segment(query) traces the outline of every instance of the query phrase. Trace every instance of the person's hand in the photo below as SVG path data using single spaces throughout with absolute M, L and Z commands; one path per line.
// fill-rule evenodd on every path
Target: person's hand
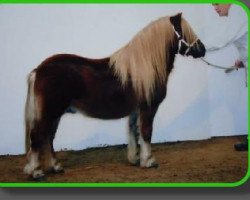
M 239 68 L 244 68 L 244 65 L 242 61 L 238 59 L 235 61 L 235 67 L 238 71 Z

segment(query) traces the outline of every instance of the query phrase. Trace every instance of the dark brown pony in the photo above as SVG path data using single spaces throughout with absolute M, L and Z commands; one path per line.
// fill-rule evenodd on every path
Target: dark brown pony
M 27 158 L 28 162 L 23 171 L 35 179 L 43 177 L 45 170 L 50 168 L 55 172 L 63 172 L 61 164 L 57 162 L 53 146 L 53 142 L 60 118 L 66 112 L 70 110 L 75 109 L 91 117 L 103 119 L 115 119 L 129 116 L 129 128 L 128 159 L 131 164 L 138 164 L 142 167 L 154 167 L 158 165 L 151 153 L 151 141 L 153 120 L 159 105 L 166 96 L 166 88 L 169 75 L 173 67 L 176 53 L 187 56 L 191 55 L 195 58 L 201 57 L 205 55 L 205 48 L 180 13 L 174 16 L 161 18 L 151 23 L 141 31 L 125 46 L 106 59 L 89 59 L 74 55 L 65 54 L 55 55 L 45 60 L 35 69 L 29 74 L 28 81 L 28 91 L 26 103 L 25 117 L 26 123 L 26 144 Z M 137 149 L 138 139 L 140 139 L 140 156 Z

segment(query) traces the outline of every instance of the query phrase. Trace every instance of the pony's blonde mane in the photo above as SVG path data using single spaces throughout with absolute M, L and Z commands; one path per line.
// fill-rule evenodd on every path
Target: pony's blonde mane
M 181 26 L 183 34 L 184 37 L 187 42 L 187 43 L 191 44 L 197 39 L 197 35 L 196 35 L 191 27 L 187 21 L 183 18 L 182 18 L 181 22 Z
M 137 96 L 139 100 L 146 98 L 147 103 L 151 103 L 151 98 L 156 85 L 157 84 L 166 84 L 167 76 L 167 64 L 169 60 L 169 55 L 168 51 L 170 46 L 174 41 L 174 32 L 170 21 L 170 17 L 163 17 L 151 23 L 137 34 L 128 44 L 113 54 L 110 58 L 110 65 L 114 70 L 114 71 L 119 78 L 123 86 L 127 85 L 128 80 L 130 80 Z M 185 20 L 182 26 L 188 27 L 188 26 Z M 192 40 L 191 35 L 188 39 Z

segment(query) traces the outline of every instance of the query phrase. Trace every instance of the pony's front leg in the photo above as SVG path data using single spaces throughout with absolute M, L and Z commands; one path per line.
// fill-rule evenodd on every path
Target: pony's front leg
M 140 154 L 140 166 L 143 167 L 149 168 L 152 167 L 158 167 L 158 165 L 154 157 L 152 156 L 151 151 L 151 141 L 153 126 L 153 120 L 158 107 L 156 108 L 150 108 L 146 110 L 141 110 L 140 113 L 140 147 L 141 145 Z
M 128 157 L 128 161 L 133 165 L 140 165 L 140 159 L 138 153 L 138 142 L 139 134 L 138 125 L 139 117 L 137 112 L 135 111 L 131 113 L 129 117 L 129 122 L 128 139 L 128 145 L 127 149 L 128 149 L 127 155 Z

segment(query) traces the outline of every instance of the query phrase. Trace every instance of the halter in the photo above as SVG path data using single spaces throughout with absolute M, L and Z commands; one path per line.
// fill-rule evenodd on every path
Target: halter
M 185 41 L 181 35 L 177 32 L 174 26 L 172 26 L 175 33 L 178 39 L 178 53 L 180 53 L 181 45 L 183 43 L 185 44 L 187 48 L 184 54 L 186 56 L 187 54 L 194 45 L 198 40 L 198 38 L 193 42 L 190 44 L 187 43 L 187 41 Z

